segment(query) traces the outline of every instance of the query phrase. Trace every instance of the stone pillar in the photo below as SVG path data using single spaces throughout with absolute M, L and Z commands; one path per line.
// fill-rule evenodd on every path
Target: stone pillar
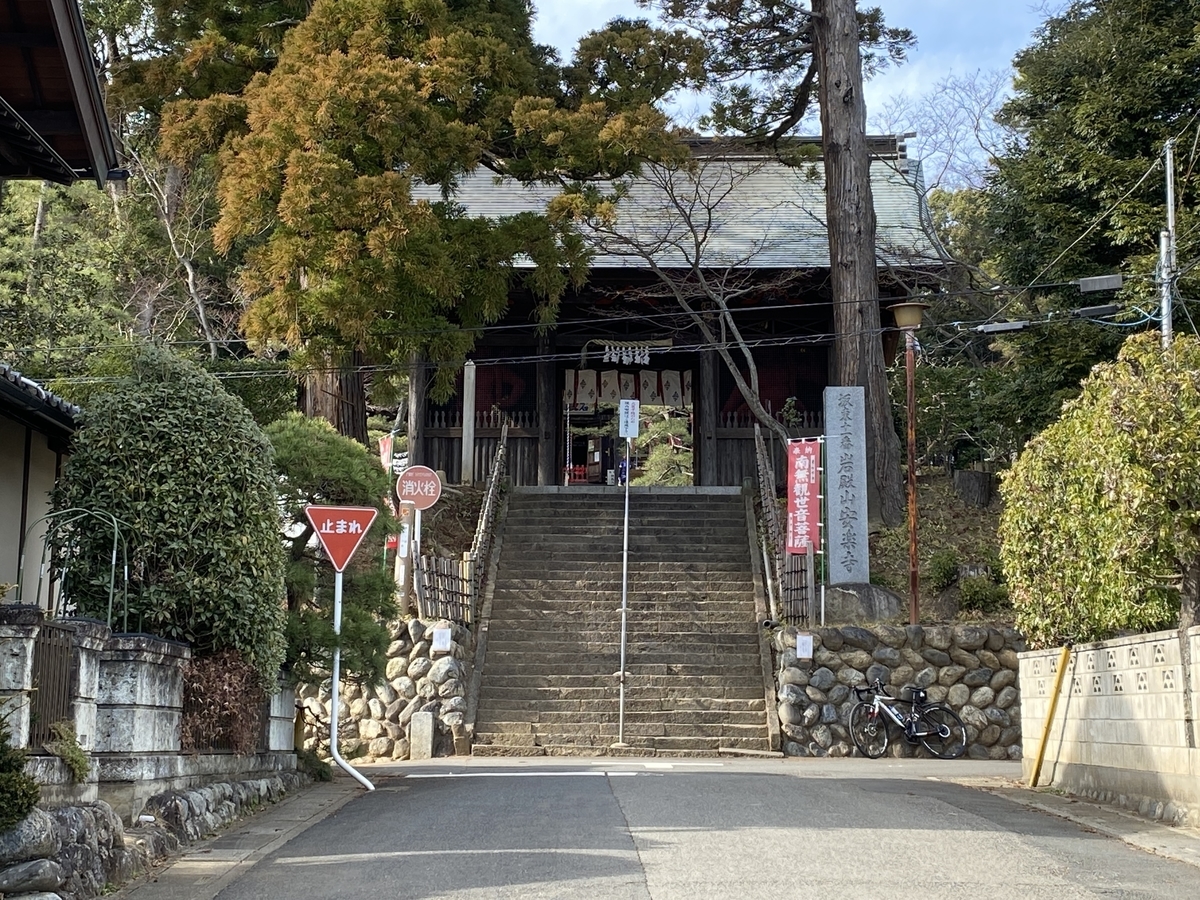
M 271 752 L 292 752 L 295 748 L 295 721 L 296 711 L 295 692 L 293 688 L 281 685 L 267 700 L 266 742 L 266 751 Z
M 112 637 L 99 655 L 99 673 L 96 700 L 96 723 L 95 752 L 107 754 L 148 754 L 179 753 L 181 745 L 180 723 L 183 703 L 183 666 L 191 656 L 191 650 L 185 645 L 145 635 L 118 635 Z
M 410 759 L 415 761 L 433 758 L 436 733 L 436 726 L 432 712 L 417 712 L 412 717 L 409 730 L 410 750 Z
M 866 425 L 864 387 L 826 387 L 824 395 L 826 443 L 825 447 L 828 583 L 832 585 L 869 583 Z
M 12 745 L 19 748 L 28 746 L 30 730 L 30 707 L 33 679 L 34 642 L 40 630 L 43 614 L 40 608 L 31 606 L 2 606 L 0 610 L 0 715 L 7 715 Z
M 717 486 L 719 481 L 717 453 L 718 395 L 718 371 L 719 359 L 715 350 L 700 350 L 697 377 L 697 390 L 694 398 L 695 418 L 693 445 L 695 457 L 695 484 L 702 486 Z
M 81 748 L 90 753 L 94 750 L 97 721 L 97 698 L 99 690 L 100 656 L 111 637 L 111 630 L 101 623 L 88 621 L 75 622 L 72 657 L 72 702 L 75 731 Z

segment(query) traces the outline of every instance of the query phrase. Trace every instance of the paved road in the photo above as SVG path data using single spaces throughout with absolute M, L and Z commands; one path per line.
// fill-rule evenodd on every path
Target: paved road
M 789 897 L 870 898 L 1200 898 L 1200 872 L 1193 865 L 1162 858 L 994 794 L 945 780 L 1002 775 L 1016 779 L 1019 770 L 1007 764 L 905 760 L 628 762 L 608 761 L 480 761 L 465 764 L 367 769 L 379 790 L 358 796 L 248 868 L 217 895 L 221 900 L 432 898 L 587 898 L 591 900 L 703 900 Z

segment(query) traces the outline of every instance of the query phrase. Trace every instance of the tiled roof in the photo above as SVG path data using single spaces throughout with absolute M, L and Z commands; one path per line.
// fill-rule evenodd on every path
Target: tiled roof
M 0 383 L 10 388 L 1 395 L 3 399 L 19 402 L 29 410 L 47 415 L 62 425 L 73 427 L 75 417 L 81 412 L 79 407 L 54 394 L 36 382 L 24 376 L 10 365 L 0 362 Z
M 654 260 L 663 267 L 688 267 L 695 252 L 692 237 L 696 228 L 687 227 L 681 207 L 691 209 L 693 221 L 712 213 L 700 254 L 700 264 L 707 267 L 828 268 L 829 258 L 825 221 L 824 171 L 820 161 L 790 167 L 765 154 L 707 156 L 698 147 L 696 176 L 690 178 L 651 167 L 629 182 L 628 193 L 618 207 L 615 231 L 634 238 L 641 247 L 655 246 Z M 871 168 L 880 265 L 911 267 L 938 265 L 945 257 L 930 228 L 919 164 L 904 157 L 903 144 L 894 144 L 894 153 L 877 156 Z M 548 185 L 525 185 L 481 170 L 464 179 L 453 197 L 469 215 L 496 218 L 527 212 L 542 212 L 559 191 Z M 595 252 L 592 268 L 644 268 L 648 264 L 610 238 L 581 224 L 580 230 Z M 440 198 L 435 188 L 417 185 L 413 197 L 433 201 Z

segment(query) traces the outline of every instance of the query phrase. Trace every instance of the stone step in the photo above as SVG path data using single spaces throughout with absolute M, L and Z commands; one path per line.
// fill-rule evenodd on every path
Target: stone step
M 620 667 L 620 650 L 610 643 L 611 651 L 606 653 L 529 653 L 523 650 L 519 654 L 488 648 L 484 672 L 527 672 L 534 667 L 541 672 L 570 670 L 583 673 L 592 672 L 601 674 L 618 671 Z M 755 673 L 755 667 L 740 664 L 739 658 L 744 658 L 744 653 L 721 653 L 718 649 L 708 653 L 670 652 L 632 652 L 626 648 L 625 657 L 625 672 L 641 673 L 679 670 L 679 674 L 698 674 L 717 671 L 733 673 L 732 666 L 742 665 L 742 674 Z
M 727 547 L 699 547 L 694 550 L 677 552 L 653 546 L 631 546 L 628 561 L 630 571 L 651 573 L 665 571 L 678 572 L 749 571 L 750 555 L 745 546 L 731 549 Z M 502 570 L 513 562 L 521 568 L 541 567 L 559 570 L 572 567 L 602 567 L 619 573 L 625 563 L 619 543 L 610 549 L 581 546 L 575 548 L 546 546 L 535 544 L 506 546 L 501 551 L 499 566 Z M 697 566 L 690 570 L 685 566 Z
M 728 592 L 752 589 L 753 582 L 748 575 L 738 578 L 722 572 L 707 580 L 694 573 L 680 573 L 673 580 L 667 580 L 668 573 L 660 573 L 657 578 L 629 579 L 626 590 L 669 597 L 673 594 L 689 594 L 720 595 Z M 529 572 L 511 573 L 499 570 L 496 579 L 496 592 L 563 591 L 620 591 L 623 583 L 618 572 L 615 577 L 603 572 L 591 572 L 591 577 L 583 578 L 568 572 L 557 573 L 557 577 L 529 577 Z
M 761 715 L 766 702 L 760 691 L 758 697 L 740 698 L 709 698 L 690 695 L 675 698 L 648 694 L 632 695 L 627 688 L 626 701 L 626 714 L 653 715 L 663 713 L 684 713 L 695 715 L 747 713 L 759 716 L 757 722 L 762 723 Z M 505 710 L 535 710 L 541 713 L 584 715 L 617 709 L 618 697 L 616 690 L 609 696 L 588 698 L 562 699 L 555 696 L 548 690 L 532 690 L 526 698 L 501 693 L 490 697 L 489 712 L 500 720 L 512 717 L 498 714 Z
M 627 564 L 618 553 L 610 557 L 588 555 L 584 550 L 568 555 L 539 550 L 519 551 L 506 547 L 498 564 L 498 574 L 515 577 L 559 579 L 579 579 L 583 573 L 594 580 L 620 581 L 623 571 L 627 571 L 630 583 L 690 576 L 692 581 L 746 579 L 750 578 L 750 558 L 737 559 L 714 553 L 699 559 L 666 558 L 657 554 L 635 556 L 632 552 Z
M 733 708 L 740 708 L 744 704 L 752 704 L 751 708 L 764 709 L 765 700 L 762 680 L 741 679 L 737 682 L 726 682 L 718 686 L 699 686 L 686 682 L 665 686 L 661 684 L 645 684 L 639 679 L 630 677 L 626 686 L 626 702 L 671 708 L 685 708 L 729 705 Z M 501 704 L 532 702 L 540 704 L 609 703 L 619 698 L 617 679 L 610 675 L 603 686 L 514 686 L 510 684 L 484 684 L 480 696 Z M 490 681 L 509 680 L 517 676 L 495 676 Z
M 753 686 L 751 697 L 763 696 L 763 680 L 760 671 L 753 674 L 727 673 L 686 675 L 668 672 L 642 672 L 631 669 L 626 686 L 626 695 L 655 696 L 687 695 L 715 698 L 732 698 L 744 695 L 744 690 Z M 541 689 L 558 691 L 562 699 L 581 699 L 594 697 L 596 690 L 616 690 L 616 677 L 614 673 L 580 673 L 534 672 L 524 668 L 519 672 L 490 672 L 485 670 L 482 674 L 481 695 L 513 690 Z
M 571 732 L 577 723 L 596 722 L 618 722 L 619 705 L 611 701 L 606 707 L 575 711 L 559 711 L 520 706 L 495 706 L 489 709 L 488 717 L 477 720 L 476 733 L 511 731 L 504 725 L 509 722 L 530 723 L 541 731 L 553 730 Z M 666 726 L 692 726 L 701 730 L 707 727 L 735 726 L 759 729 L 764 727 L 763 711 L 747 710 L 653 710 L 639 711 L 631 709 L 627 703 L 625 718 L 626 724 L 646 725 L 659 724 Z
M 717 757 L 724 749 L 759 751 L 767 750 L 767 738 L 694 738 L 644 737 L 624 735 L 627 748 L 613 748 L 608 737 L 597 736 L 587 742 L 581 741 L 560 744 L 527 742 L 510 744 L 474 743 L 472 755 L 498 757 L 545 756 L 606 757 L 630 757 L 649 756 L 682 758 L 693 757 Z
M 474 741 L 500 743 L 521 744 L 524 738 L 534 738 L 537 743 L 570 743 L 574 739 L 607 736 L 610 742 L 616 739 L 619 724 L 615 716 L 610 720 L 573 721 L 533 723 L 523 721 L 503 722 L 499 721 L 477 722 Z M 704 740 L 719 738 L 731 740 L 748 739 L 765 739 L 765 726 L 761 721 L 755 724 L 735 724 L 720 722 L 697 723 L 693 722 L 672 723 L 631 721 L 627 715 L 624 727 L 625 738 L 698 738 Z
M 624 529 L 620 524 L 610 525 L 603 523 L 548 523 L 541 525 L 508 522 L 504 527 L 505 542 L 521 543 L 540 540 L 553 540 L 567 543 L 574 542 L 621 546 L 624 539 Z M 631 527 L 629 534 L 631 544 L 638 542 L 657 541 L 664 535 L 669 536 L 674 544 L 685 545 L 689 543 L 726 544 L 748 544 L 747 532 L 744 526 L 718 528 L 698 526 L 687 528 L 663 526 Z
M 720 623 L 748 628 L 754 621 L 748 593 L 742 600 L 706 601 L 700 599 L 667 603 L 630 599 L 628 612 L 630 622 L 643 629 L 672 632 L 698 629 Z M 502 614 L 505 622 L 523 622 L 536 621 L 569 626 L 572 621 L 578 621 L 580 628 L 590 625 L 604 627 L 620 618 L 620 596 L 589 600 L 561 600 L 525 595 L 520 598 L 493 599 L 493 619 Z
M 522 630 L 490 629 L 488 639 L 488 652 L 497 651 L 536 653 L 545 652 L 566 652 L 568 648 L 575 651 L 601 651 L 611 645 L 614 634 L 619 641 L 620 631 L 604 631 L 592 630 L 585 633 L 569 634 L 553 631 L 533 633 Z M 658 633 L 628 630 L 626 638 L 629 652 L 664 649 L 695 649 L 701 652 L 716 650 L 744 652 L 758 647 L 758 635 L 752 631 L 736 633 L 710 632 L 694 632 Z
M 753 621 L 753 590 L 748 587 L 742 590 L 725 592 L 715 596 L 697 592 L 665 596 L 656 592 L 627 594 L 627 606 L 630 615 L 637 614 L 649 627 L 660 626 L 672 631 L 689 629 L 695 621 Z M 571 616 L 589 613 L 619 615 L 622 599 L 620 590 L 572 591 L 566 595 L 549 590 L 523 589 L 509 591 L 493 596 L 493 616 L 539 617 L 565 620 Z
M 545 663 L 539 660 L 532 661 L 521 655 L 505 655 L 503 659 L 492 660 L 490 650 L 484 666 L 483 677 L 486 681 L 491 675 L 506 672 L 528 675 L 553 675 L 568 669 L 577 675 L 588 676 L 610 675 L 618 669 L 619 654 L 613 654 L 611 660 L 606 657 L 585 658 L 572 661 L 564 660 L 554 663 Z M 761 680 L 761 666 L 757 663 L 726 661 L 719 665 L 715 663 L 671 662 L 649 662 L 627 658 L 626 670 L 636 677 L 673 676 L 697 676 L 706 677 L 719 668 L 723 677 L 752 676 L 756 674 Z

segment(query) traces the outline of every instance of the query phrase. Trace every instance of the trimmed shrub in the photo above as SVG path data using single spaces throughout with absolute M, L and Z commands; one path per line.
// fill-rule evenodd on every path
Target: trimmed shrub
M 271 446 L 242 403 L 226 392 L 211 374 L 159 347 L 136 343 L 103 364 L 112 375 L 89 396 L 75 444 L 56 497 L 57 509 L 85 508 L 117 517 L 129 552 L 128 628 L 190 643 L 199 656 L 234 648 L 270 683 L 275 679 L 284 651 L 283 550 Z M 96 519 L 82 519 L 72 531 L 57 531 L 59 560 L 69 564 L 68 598 L 82 614 L 107 619 L 113 534 Z M 122 629 L 126 620 L 119 598 L 112 625 Z
M 1164 353 L 1153 333 L 1130 337 L 1116 362 L 1095 367 L 1078 399 L 1066 405 L 1060 420 L 1031 441 L 1003 482 L 1004 510 L 1000 524 L 1003 570 L 1016 613 L 1016 623 L 1034 648 L 1057 644 L 1067 636 L 1083 642 L 1105 639 L 1123 631 L 1153 631 L 1179 623 L 1182 599 L 1191 617 L 1198 598 L 1180 594 L 1181 577 L 1200 559 L 1200 369 L 1200 340 L 1190 335 L 1178 335 L 1170 351 Z

